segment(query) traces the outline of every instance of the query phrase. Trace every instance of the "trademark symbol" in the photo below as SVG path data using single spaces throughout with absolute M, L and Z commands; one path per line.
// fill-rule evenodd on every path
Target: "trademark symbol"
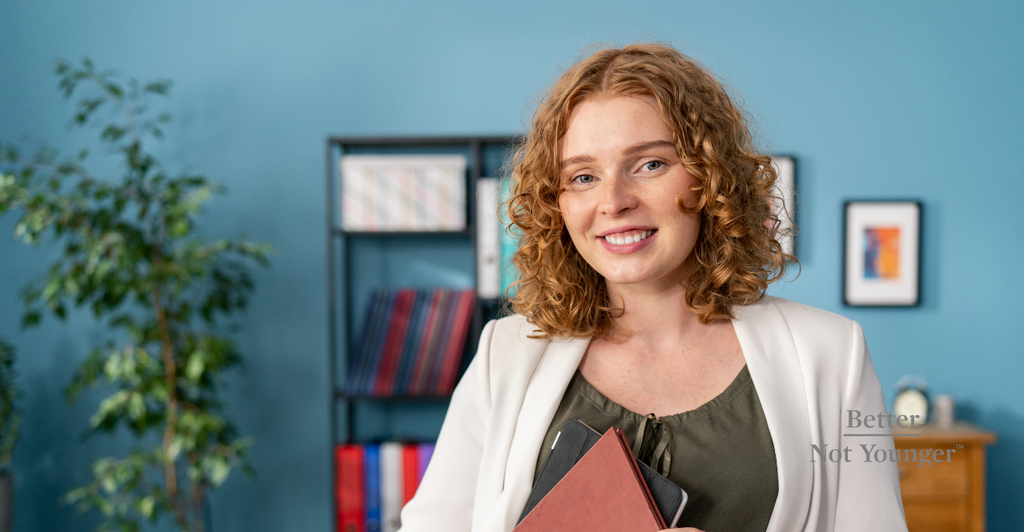
M 962 449 L 965 447 L 961 444 L 956 444 L 956 448 L 958 449 Z

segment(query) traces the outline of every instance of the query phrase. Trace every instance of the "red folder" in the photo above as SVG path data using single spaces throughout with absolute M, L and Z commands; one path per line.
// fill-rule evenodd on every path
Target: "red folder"
M 570 532 L 656 532 L 667 528 L 655 504 L 633 456 L 619 428 L 612 427 L 598 441 L 515 528 L 516 532 L 547 532 L 551 531 Z
M 336 481 L 335 493 L 337 500 L 336 531 L 341 532 L 363 532 L 366 515 L 363 494 L 364 489 L 363 472 L 363 450 L 360 445 L 350 444 L 336 445 L 335 453 Z
M 403 505 L 411 500 L 417 490 L 419 482 L 419 478 L 418 449 L 416 444 L 404 444 L 403 449 Z

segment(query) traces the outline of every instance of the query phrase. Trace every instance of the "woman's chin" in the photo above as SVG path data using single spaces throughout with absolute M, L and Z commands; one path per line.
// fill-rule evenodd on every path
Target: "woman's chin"
M 654 291 L 666 293 L 674 287 L 681 289 L 678 276 L 674 270 L 670 272 L 626 271 L 610 272 L 604 276 L 605 281 L 610 290 L 646 291 Z

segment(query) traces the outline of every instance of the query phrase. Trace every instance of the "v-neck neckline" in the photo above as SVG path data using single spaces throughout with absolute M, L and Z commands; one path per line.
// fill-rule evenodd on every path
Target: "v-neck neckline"
M 753 385 L 747 365 L 744 365 L 727 387 L 721 392 L 710 400 L 691 410 L 676 413 L 662 416 L 655 416 L 657 420 L 683 422 L 692 416 L 708 414 L 727 405 L 734 399 L 748 386 Z M 587 399 L 600 409 L 608 414 L 622 419 L 631 418 L 639 420 L 648 416 L 638 413 L 624 407 L 607 397 L 585 379 L 581 371 L 577 369 L 570 382 L 570 386 L 575 386 L 582 396 Z

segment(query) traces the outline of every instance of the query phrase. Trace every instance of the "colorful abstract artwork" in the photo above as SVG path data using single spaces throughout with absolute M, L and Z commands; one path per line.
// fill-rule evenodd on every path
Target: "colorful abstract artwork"
M 863 275 L 865 279 L 890 279 L 894 280 L 899 278 L 900 242 L 900 227 L 864 227 L 864 264 Z
M 857 306 L 917 306 L 920 301 L 920 267 L 921 203 L 916 201 L 849 201 L 845 203 L 844 250 L 844 283 L 843 300 L 846 305 Z

